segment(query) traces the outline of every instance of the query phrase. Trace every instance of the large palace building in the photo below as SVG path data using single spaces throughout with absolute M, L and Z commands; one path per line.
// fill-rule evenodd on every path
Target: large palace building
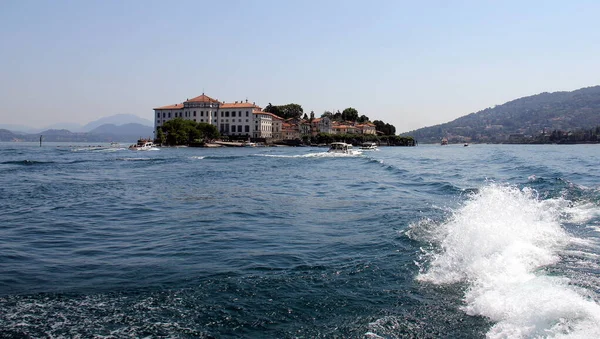
M 212 124 L 217 128 L 222 135 L 239 136 L 246 136 L 254 138 L 263 138 L 270 139 L 281 133 L 281 123 L 283 119 L 271 113 L 263 112 L 261 107 L 247 101 L 243 102 L 224 103 L 203 94 L 199 96 L 188 100 L 183 103 L 154 108 L 155 114 L 155 131 L 166 122 L 172 119 L 177 118 Z

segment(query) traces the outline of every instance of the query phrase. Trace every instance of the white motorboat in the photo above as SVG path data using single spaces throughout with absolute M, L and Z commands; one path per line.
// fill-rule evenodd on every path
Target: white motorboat
M 362 144 L 361 149 L 364 150 L 376 150 L 377 148 L 377 144 L 374 142 L 366 142 Z
M 335 142 L 330 144 L 330 147 L 328 151 L 329 153 L 350 154 L 348 155 L 360 154 L 360 152 L 353 150 L 353 145 L 342 142 Z
M 137 143 L 138 144 L 132 145 L 128 148 L 131 150 L 148 151 L 146 150 L 156 149 L 156 145 L 149 139 L 139 139 Z

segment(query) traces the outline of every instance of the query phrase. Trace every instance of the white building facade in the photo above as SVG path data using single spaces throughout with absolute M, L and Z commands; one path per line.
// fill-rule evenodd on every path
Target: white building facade
M 232 136 L 246 136 L 256 138 L 272 138 L 273 122 L 272 113 L 262 112 L 262 108 L 253 103 L 247 101 L 243 102 L 224 103 L 203 94 L 199 96 L 188 100 L 180 104 L 171 105 L 154 108 L 155 114 L 155 131 L 164 125 L 169 120 L 176 118 L 211 124 L 215 126 L 221 135 Z
M 253 112 L 254 118 L 254 123 L 253 138 L 261 138 L 270 139 L 272 138 L 273 122 L 272 114 L 270 113 L 259 111 L 257 110 Z

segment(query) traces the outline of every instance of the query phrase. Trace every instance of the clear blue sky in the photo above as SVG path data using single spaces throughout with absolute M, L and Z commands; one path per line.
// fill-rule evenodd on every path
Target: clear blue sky
M 304 1 L 257 0 L 217 1 L 100 1 L 0 0 L 0 102 L 0 124 L 21 124 L 40 128 L 59 122 L 87 123 L 104 116 L 129 113 L 152 120 L 154 107 L 178 103 L 202 93 L 227 102 L 248 99 L 260 105 L 298 103 L 308 112 L 314 110 L 317 116 L 326 111 L 353 107 L 370 118 L 391 123 L 401 132 L 445 122 L 466 114 L 520 97 L 539 93 L 576 89 L 600 84 L 600 1 Z

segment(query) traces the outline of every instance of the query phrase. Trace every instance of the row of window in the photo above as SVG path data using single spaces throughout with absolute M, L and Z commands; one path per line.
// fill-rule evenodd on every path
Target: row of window
M 167 122 L 169 120 L 162 120 L 158 119 L 157 122 L 157 124 L 159 124 Z M 225 119 L 225 122 L 228 123 L 229 121 L 229 119 Z M 242 119 L 238 119 L 238 122 L 241 123 L 242 121 Z M 215 125 L 217 123 L 219 122 L 216 120 L 214 120 Z M 200 119 L 200 122 L 204 122 L 204 119 Z M 248 123 L 249 121 L 249 119 L 246 119 L 245 122 Z M 231 119 L 232 121 L 230 122 L 235 122 L 235 119 Z M 192 120 L 195 122 L 198 120 L 194 119 Z M 207 118 L 207 123 L 209 122 Z
M 185 111 L 187 112 L 176 112 L 174 113 L 174 117 L 192 117 L 190 116 L 196 117 L 196 111 L 191 112 Z M 238 117 L 242 117 L 242 111 L 231 111 L 231 117 L 236 117 L 236 112 Z M 171 112 L 162 112 L 162 118 L 167 118 L 165 117 L 171 118 Z M 228 117 L 230 116 L 230 112 L 228 111 L 222 111 L 221 113 L 221 117 Z M 161 112 L 157 112 L 157 118 L 161 118 Z M 210 116 L 211 111 L 207 111 L 206 114 L 207 117 Z M 246 111 L 245 114 L 246 117 L 249 117 L 249 111 Z M 200 116 L 204 116 L 204 111 L 200 111 Z M 215 111 L 213 115 L 215 117 L 217 116 L 217 112 Z
M 237 125 L 237 132 L 240 133 L 242 132 L 242 129 L 244 129 L 244 132 L 248 133 L 250 130 L 250 126 L 246 125 L 245 126 L 241 125 Z M 236 132 L 236 125 L 231 125 L 231 132 L 234 133 Z

